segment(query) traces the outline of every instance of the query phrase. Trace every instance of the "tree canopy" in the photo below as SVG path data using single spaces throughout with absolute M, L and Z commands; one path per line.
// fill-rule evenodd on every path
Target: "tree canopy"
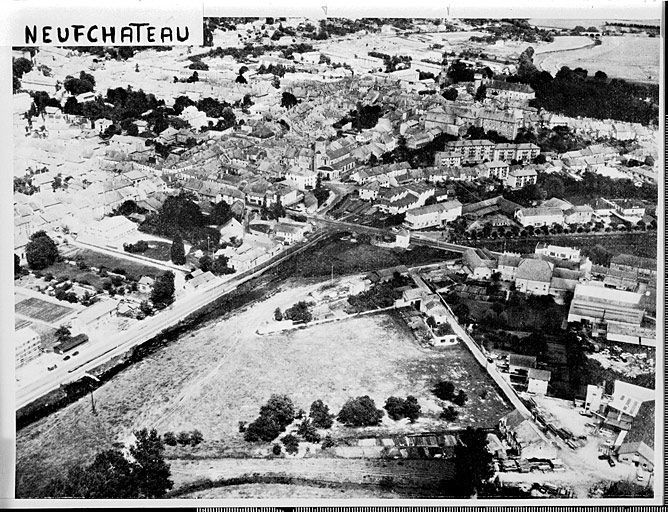
M 26 258 L 29 268 L 36 270 L 42 270 L 54 264 L 59 259 L 59 253 L 55 242 L 47 235 L 45 231 L 38 231 L 31 236 L 30 240 L 26 246 Z
M 94 91 L 95 87 L 95 79 L 92 75 L 85 72 L 86 71 L 81 71 L 78 79 L 71 76 L 66 77 L 63 83 L 65 90 L 71 94 L 76 95 Z
M 271 441 L 280 435 L 285 429 L 295 418 L 295 409 L 292 400 L 286 395 L 273 394 L 264 406 L 261 407 L 259 416 L 252 422 L 247 427 L 244 434 L 244 439 L 248 442 Z
M 311 404 L 309 416 L 312 420 L 312 424 L 317 428 L 327 429 L 331 427 L 333 423 L 333 416 L 330 412 L 329 407 L 321 400 L 316 400 Z
M 185 265 L 186 261 L 185 250 L 183 240 L 178 234 L 174 239 L 171 246 L 170 251 L 170 258 L 172 262 L 176 265 Z
M 482 429 L 469 427 L 459 435 L 460 442 L 455 448 L 455 484 L 453 488 L 457 490 L 458 497 L 470 497 L 477 493 L 494 474 L 492 462 L 492 455 L 487 449 L 487 433 Z
M 132 474 L 137 490 L 138 497 L 145 498 L 162 498 L 168 490 L 172 488 L 173 482 L 169 479 L 171 472 L 163 457 L 164 447 L 162 440 L 155 429 L 135 431 L 136 443 L 129 449 L 134 461 Z
M 344 404 L 337 417 L 338 421 L 347 426 L 354 426 L 354 427 L 378 425 L 385 413 L 381 410 L 376 408 L 375 403 L 369 396 L 362 396 L 355 398 L 351 398 Z
M 43 496 L 57 498 L 116 499 L 149 498 L 162 498 L 173 485 L 170 469 L 163 456 L 164 448 L 162 440 L 155 429 L 135 431 L 136 442 L 130 449 L 131 459 L 126 458 L 119 450 L 106 450 L 98 453 L 92 463 L 88 465 L 76 464 L 69 469 L 65 478 L 60 477 L 52 479 L 42 490 Z
M 157 308 L 163 308 L 170 304 L 174 301 L 174 294 L 175 290 L 174 281 L 175 276 L 173 272 L 169 271 L 166 271 L 155 279 L 153 288 L 150 299 Z
M 406 399 L 392 396 L 387 399 L 384 407 L 387 412 L 389 417 L 394 420 L 400 420 L 407 417 L 413 424 L 419 417 L 421 412 L 421 408 L 414 396 L 409 395 Z

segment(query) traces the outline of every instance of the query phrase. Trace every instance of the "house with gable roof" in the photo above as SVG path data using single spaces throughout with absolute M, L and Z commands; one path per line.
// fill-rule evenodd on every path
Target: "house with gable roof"
M 549 292 L 552 275 L 554 268 L 554 264 L 550 262 L 538 259 L 522 259 L 518 265 L 515 278 L 515 282 L 517 290 L 523 293 L 534 295 L 547 295 Z

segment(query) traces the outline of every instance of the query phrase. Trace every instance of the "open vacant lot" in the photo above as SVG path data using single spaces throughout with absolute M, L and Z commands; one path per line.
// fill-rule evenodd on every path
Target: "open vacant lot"
M 143 276 L 155 277 L 159 275 L 164 271 L 158 268 L 129 260 L 112 256 L 107 254 L 87 249 L 82 249 L 79 253 L 83 259 L 89 266 L 93 266 L 98 268 L 105 267 L 112 271 L 117 268 L 121 268 L 125 270 L 128 277 L 132 277 L 138 280 Z
M 53 323 L 65 317 L 71 313 L 73 309 L 36 298 L 37 297 L 29 297 L 17 303 L 15 307 L 15 313 L 46 322 Z
M 228 456 L 265 455 L 270 445 L 247 445 L 238 430 L 238 421 L 251 421 L 257 416 L 259 408 L 273 392 L 290 395 L 297 407 L 308 409 L 312 401 L 322 398 L 336 414 L 347 398 L 369 394 L 381 408 L 388 396 L 416 395 L 425 415 L 413 425 L 384 418 L 381 426 L 364 429 L 366 435 L 454 428 L 468 425 L 491 426 L 510 409 L 497 394 L 491 382 L 464 347 L 456 346 L 443 349 L 425 349 L 418 346 L 404 323 L 393 315 L 374 315 L 299 329 L 292 332 L 261 336 L 255 332 L 263 323 L 271 321 L 274 309 L 291 305 L 321 287 L 321 283 L 297 287 L 286 287 L 263 302 L 250 306 L 225 319 L 212 322 L 181 338 L 118 375 L 95 392 L 97 415 L 92 414 L 88 396 L 17 433 L 17 491 L 19 496 L 28 496 L 71 463 L 91 460 L 96 451 L 113 447 L 115 443 L 132 441 L 132 430 L 153 426 L 160 432 L 200 429 L 205 440 L 192 454 L 202 458 Z M 469 402 L 461 408 L 457 423 L 446 423 L 438 418 L 443 403 L 437 400 L 430 391 L 436 381 L 441 379 L 452 380 L 469 394 Z M 332 437 L 348 437 L 362 433 L 335 423 L 331 433 Z

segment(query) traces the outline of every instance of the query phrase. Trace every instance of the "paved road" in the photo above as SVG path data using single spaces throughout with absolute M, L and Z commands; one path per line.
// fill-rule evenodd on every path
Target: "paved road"
M 231 292 L 245 282 L 258 276 L 296 254 L 305 250 L 324 238 L 325 232 L 313 237 L 302 245 L 297 246 L 288 253 L 282 253 L 259 268 L 241 275 L 230 281 L 215 283 L 176 302 L 162 312 L 135 324 L 125 331 L 119 332 L 105 340 L 79 349 L 80 354 L 65 362 L 59 363 L 57 368 L 38 380 L 17 388 L 16 403 L 17 410 L 65 383 L 75 381 L 83 377 L 89 371 L 114 357 L 122 354 L 134 346 L 142 343 L 155 336 L 168 327 L 172 326 L 213 301 Z

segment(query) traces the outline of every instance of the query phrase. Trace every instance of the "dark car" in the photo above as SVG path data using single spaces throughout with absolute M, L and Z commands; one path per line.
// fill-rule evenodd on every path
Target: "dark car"
M 608 464 L 612 467 L 616 466 L 616 464 L 613 458 L 612 457 L 608 457 Z
M 70 359 L 70 355 L 68 355 L 64 357 L 63 360 L 66 361 Z
M 80 352 L 76 351 L 71 355 L 74 356 L 75 356 L 79 354 L 79 353 Z
M 53 366 L 49 366 L 48 369 L 48 371 L 51 371 L 57 368 L 57 365 L 54 364 Z

